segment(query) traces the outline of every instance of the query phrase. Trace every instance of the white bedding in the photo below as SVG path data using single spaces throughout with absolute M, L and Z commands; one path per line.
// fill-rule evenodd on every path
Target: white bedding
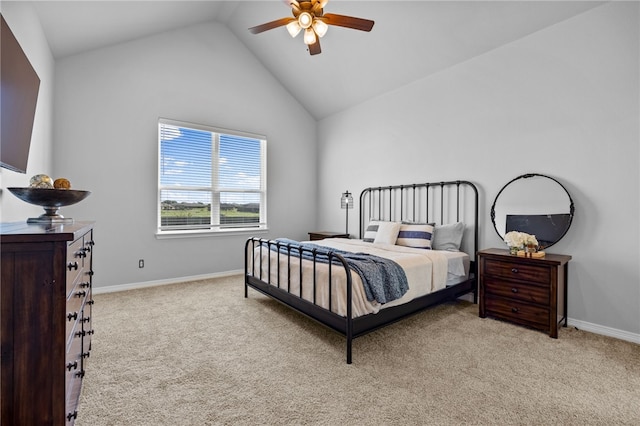
M 402 304 L 416 298 L 441 289 L 448 285 L 466 279 L 469 265 L 468 257 L 466 253 L 419 249 L 389 244 L 374 244 L 360 240 L 335 238 L 315 241 L 311 243 L 341 250 L 366 253 L 390 259 L 396 262 L 404 269 L 410 288 L 403 297 L 385 304 L 367 300 L 360 276 L 355 272 L 351 274 L 353 287 L 352 316 L 355 317 L 377 312 L 381 309 Z M 331 311 L 346 317 L 346 276 L 341 266 L 332 265 L 332 274 Z M 262 265 L 262 278 L 264 282 L 270 270 L 270 283 L 278 286 L 277 252 L 256 248 L 253 257 L 256 267 L 254 275 L 259 277 L 258 265 Z M 289 284 L 287 276 L 286 255 L 280 254 L 280 287 L 286 290 L 289 285 L 289 293 L 300 295 L 300 277 L 299 260 L 295 255 L 291 256 Z M 327 288 L 328 276 L 328 264 L 316 263 L 316 304 L 328 309 L 329 292 Z M 309 261 L 303 261 L 302 279 L 303 285 L 302 298 L 313 302 L 313 264 Z M 269 270 L 268 262 L 269 256 L 272 261 Z M 260 262 L 260 252 L 262 252 L 262 262 Z
M 463 252 L 455 251 L 443 251 L 448 260 L 448 276 L 446 285 L 449 286 L 459 283 L 468 279 L 469 275 L 470 263 L 469 255 Z

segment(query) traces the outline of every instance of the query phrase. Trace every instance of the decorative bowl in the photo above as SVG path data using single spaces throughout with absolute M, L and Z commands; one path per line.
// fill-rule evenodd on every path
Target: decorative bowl
M 43 207 L 46 213 L 37 218 L 28 218 L 27 223 L 73 223 L 73 219 L 64 217 L 58 213 L 60 207 L 72 205 L 84 200 L 92 192 L 83 190 L 61 189 L 29 188 L 8 187 L 7 189 L 17 197 L 25 202 Z

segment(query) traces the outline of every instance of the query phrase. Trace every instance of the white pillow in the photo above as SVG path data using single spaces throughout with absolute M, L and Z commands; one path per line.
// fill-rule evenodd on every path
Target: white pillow
M 375 238 L 373 242 L 376 243 L 395 244 L 397 239 L 400 227 L 400 222 L 379 222 L 378 229 Z
M 367 242 L 395 244 L 399 230 L 400 224 L 399 222 L 371 220 L 368 225 L 364 235 L 363 241 Z

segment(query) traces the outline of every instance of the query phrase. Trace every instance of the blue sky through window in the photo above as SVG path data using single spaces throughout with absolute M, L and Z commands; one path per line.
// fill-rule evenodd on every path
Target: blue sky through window
M 160 126 L 161 146 L 161 160 L 160 180 L 161 186 L 185 187 L 183 191 L 177 188 L 161 190 L 161 201 L 170 200 L 193 203 L 199 202 L 208 204 L 212 201 L 210 191 L 202 192 L 197 189 L 210 189 L 212 185 L 212 160 L 214 156 L 212 145 L 213 133 L 206 131 L 163 124 Z M 260 203 L 259 193 L 244 193 L 232 192 L 239 190 L 252 190 L 259 191 L 261 186 L 261 140 L 257 139 L 225 134 L 221 134 L 218 161 L 219 169 L 218 184 L 221 194 L 221 203 Z
M 211 187 L 212 137 L 211 133 L 192 129 L 177 128 L 162 132 L 161 182 L 162 186 Z

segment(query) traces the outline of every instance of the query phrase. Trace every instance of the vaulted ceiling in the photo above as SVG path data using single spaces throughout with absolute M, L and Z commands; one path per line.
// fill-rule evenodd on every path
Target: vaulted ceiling
M 226 25 L 291 94 L 318 120 L 352 106 L 448 68 L 584 12 L 603 3 L 591 1 L 354 1 L 329 0 L 324 12 L 354 16 L 374 20 L 375 25 L 370 33 L 332 26 L 321 41 L 322 54 L 310 56 L 300 34 L 293 40 L 283 26 L 254 36 L 247 29 L 253 26 L 291 15 L 291 9 L 282 0 L 262 1 L 31 1 L 40 19 L 55 59 L 190 25 L 212 21 Z

